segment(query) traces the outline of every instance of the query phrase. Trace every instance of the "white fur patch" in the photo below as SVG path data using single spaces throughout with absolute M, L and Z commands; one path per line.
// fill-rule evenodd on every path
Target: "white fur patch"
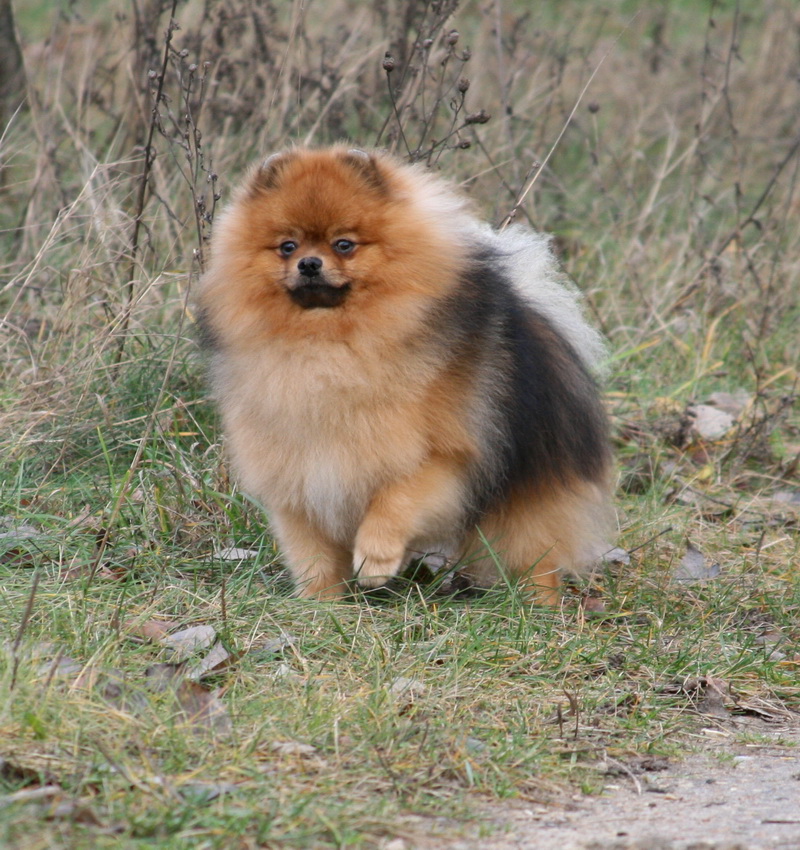
M 564 336 L 592 371 L 602 371 L 607 357 L 605 344 L 600 333 L 586 321 L 581 301 L 582 295 L 562 270 L 550 246 L 551 237 L 518 225 L 512 226 L 501 232 L 479 224 L 478 229 L 481 238 L 499 256 L 506 273 L 518 292 Z
M 502 231 L 497 231 L 474 216 L 469 207 L 469 201 L 445 180 L 417 166 L 409 170 L 411 202 L 419 214 L 420 223 L 437 230 L 443 239 L 454 242 L 468 251 L 482 244 L 487 246 L 499 259 L 506 274 L 518 292 L 564 336 L 591 371 L 602 372 L 607 360 L 606 348 L 601 334 L 586 320 L 581 302 L 582 294 L 563 271 L 551 247 L 552 236 L 531 230 L 521 225 L 513 225 Z

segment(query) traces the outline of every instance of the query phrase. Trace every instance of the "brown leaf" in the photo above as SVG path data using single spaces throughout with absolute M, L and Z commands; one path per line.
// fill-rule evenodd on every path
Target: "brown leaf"
M 695 709 L 699 713 L 727 719 L 730 715 L 730 711 L 725 706 L 726 701 L 736 703 L 732 695 L 730 685 L 727 681 L 716 677 L 707 676 L 687 679 L 681 689 L 691 698 Z
M 31 553 L 18 547 L 12 547 L 0 553 L 0 564 L 13 569 L 26 568 L 33 568 L 35 565 Z
M 148 641 L 160 643 L 167 636 L 169 632 L 177 628 L 182 624 L 177 621 L 173 621 L 153 619 L 142 622 L 134 619 L 129 619 L 122 623 L 121 629 L 129 635 L 133 637 L 138 637 Z
M 214 737 L 223 737 L 232 733 L 232 724 L 227 710 L 216 694 L 196 682 L 185 680 L 185 664 L 156 664 L 148 668 L 145 674 L 149 687 L 155 692 L 172 692 L 175 698 L 179 717 L 197 733 Z
M 90 505 L 86 504 L 78 516 L 74 517 L 67 525 L 68 528 L 82 528 L 87 531 L 95 532 L 100 528 L 101 524 L 100 518 L 92 515 L 92 509 Z
M 41 532 L 33 526 L 22 524 L 13 526 L 14 518 L 2 516 L 0 520 L 0 564 L 13 568 L 29 568 L 34 567 L 33 554 L 27 547 L 19 545 L 22 541 L 31 540 L 42 536 Z
M 222 737 L 230 735 L 232 731 L 232 724 L 226 708 L 216 695 L 197 683 L 183 680 L 175 691 L 178 704 L 187 722 L 196 732 L 207 734 L 214 737 Z
M 602 598 L 589 596 L 582 598 L 581 605 L 585 614 L 591 616 L 596 615 L 606 614 L 606 603 Z
M 80 580 L 92 576 L 96 579 L 117 580 L 127 577 L 127 570 L 119 568 L 111 568 L 107 565 L 101 565 L 93 571 L 93 566 L 88 563 L 82 562 L 69 567 L 59 572 L 59 578 L 62 582 Z
M 67 821 L 73 823 L 79 823 L 94 826 L 103 826 L 102 822 L 92 808 L 85 802 L 70 799 L 66 799 L 57 802 L 50 808 L 46 815 L 47 820 Z

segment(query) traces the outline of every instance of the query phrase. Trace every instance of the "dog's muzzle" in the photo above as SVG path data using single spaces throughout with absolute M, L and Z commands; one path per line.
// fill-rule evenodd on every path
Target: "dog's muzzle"
M 292 300 L 304 309 L 325 308 L 333 308 L 341 305 L 345 299 L 350 289 L 349 284 L 334 285 L 330 283 L 322 272 L 323 262 L 319 257 L 310 256 L 301 258 L 297 264 L 298 276 L 288 291 Z

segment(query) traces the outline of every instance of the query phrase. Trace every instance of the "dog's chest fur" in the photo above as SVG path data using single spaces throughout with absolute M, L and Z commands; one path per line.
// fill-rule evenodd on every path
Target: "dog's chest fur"
M 244 489 L 261 499 L 268 508 L 286 508 L 308 514 L 337 541 L 351 539 L 376 488 L 407 473 L 421 461 L 426 451 L 426 427 L 420 416 L 420 396 L 425 383 L 423 374 L 408 374 L 391 358 L 366 356 L 342 344 L 310 346 L 308 351 L 269 346 L 259 351 L 226 356 L 215 365 L 215 389 L 221 403 L 232 460 Z

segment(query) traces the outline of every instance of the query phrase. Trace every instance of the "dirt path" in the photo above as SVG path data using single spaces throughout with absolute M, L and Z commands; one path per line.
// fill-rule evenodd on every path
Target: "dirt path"
M 487 810 L 486 821 L 497 827 L 487 838 L 464 838 L 436 843 L 436 847 L 451 850 L 669 850 L 800 850 L 800 732 L 795 729 L 762 735 L 759 744 L 737 744 L 723 738 L 684 762 L 672 764 L 651 760 L 635 768 L 608 762 L 605 794 L 597 797 L 576 796 L 562 805 L 494 806 Z M 386 850 L 426 850 L 434 845 L 404 841 Z

